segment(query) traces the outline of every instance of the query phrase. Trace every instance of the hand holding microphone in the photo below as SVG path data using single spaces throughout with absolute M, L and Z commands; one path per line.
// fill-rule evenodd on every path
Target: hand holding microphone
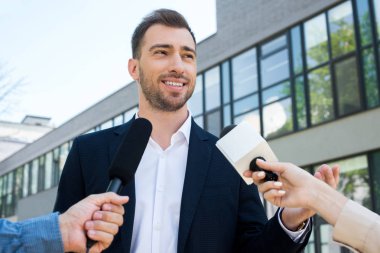
M 124 137 L 111 163 L 109 170 L 109 174 L 110 182 L 106 191 L 109 192 L 120 193 L 124 186 L 131 181 L 134 177 L 136 171 L 143 155 L 151 134 L 152 130 L 152 126 L 150 122 L 146 119 L 142 118 L 136 118 L 132 123 L 130 128 L 127 133 Z M 88 238 L 87 243 L 87 251 L 97 242 Z

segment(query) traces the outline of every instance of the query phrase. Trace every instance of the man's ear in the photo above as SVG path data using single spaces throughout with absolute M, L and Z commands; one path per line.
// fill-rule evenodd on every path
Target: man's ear
M 134 80 L 139 81 L 139 75 L 138 60 L 136 59 L 131 58 L 130 60 L 129 58 L 128 65 L 128 70 L 130 75 Z

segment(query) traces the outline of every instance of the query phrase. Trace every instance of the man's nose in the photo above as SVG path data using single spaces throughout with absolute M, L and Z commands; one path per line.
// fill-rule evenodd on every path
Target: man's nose
M 175 55 L 172 55 L 170 67 L 170 72 L 174 72 L 182 74 L 183 73 L 185 68 L 184 67 L 184 63 L 182 58 L 181 55 L 177 54 L 173 54 Z

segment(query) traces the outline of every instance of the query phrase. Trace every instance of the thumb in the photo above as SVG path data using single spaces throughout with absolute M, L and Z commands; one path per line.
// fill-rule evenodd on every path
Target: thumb
M 90 202 L 100 207 L 101 206 L 105 203 L 112 203 L 117 205 L 121 205 L 126 203 L 129 201 L 129 197 L 127 196 L 121 196 L 115 193 L 111 192 L 106 192 L 108 193 L 96 194 L 91 195 L 88 197 Z
M 256 162 L 256 163 L 260 168 L 274 172 L 276 172 L 279 174 L 280 174 L 286 170 L 285 164 L 284 163 L 276 162 L 271 162 L 265 161 L 261 159 L 257 159 Z

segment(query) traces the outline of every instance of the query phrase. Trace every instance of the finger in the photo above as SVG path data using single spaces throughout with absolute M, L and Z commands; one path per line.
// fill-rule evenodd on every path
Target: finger
M 95 211 L 93 215 L 93 220 L 101 220 L 107 222 L 116 224 L 120 227 L 123 223 L 123 216 L 120 214 L 112 212 L 104 211 Z
M 271 190 L 264 193 L 263 196 L 266 200 L 277 206 L 281 206 L 281 201 L 282 197 L 286 194 L 286 191 L 282 190 L 271 189 Z
M 265 175 L 265 173 L 261 171 L 259 172 L 253 172 L 252 175 L 253 183 L 258 186 L 266 181 L 264 181 Z
M 278 181 L 269 181 L 258 185 L 258 191 L 264 194 L 272 190 L 281 190 L 283 185 L 282 182 Z
M 98 220 L 94 221 L 89 221 L 85 222 L 84 226 L 86 230 L 93 230 L 105 232 L 114 235 L 118 233 L 119 227 L 117 224 L 113 223 L 106 222 L 101 220 Z
M 316 172 L 315 172 L 314 176 L 318 179 L 322 181 L 323 181 L 322 174 L 318 171 Z
M 286 167 L 293 166 L 293 164 L 289 163 L 274 162 L 270 162 L 262 160 L 263 159 L 258 159 L 257 158 L 256 163 L 259 167 L 263 169 L 268 170 L 275 172 L 279 172 L 277 173 L 280 174 L 286 170 Z
M 339 183 L 340 177 L 340 166 L 338 165 L 334 165 L 332 168 L 333 175 L 337 184 Z
M 105 203 L 111 203 L 115 204 L 120 205 L 127 203 L 129 201 L 129 197 L 127 196 L 122 196 L 118 195 L 115 193 L 111 192 L 107 192 L 107 193 L 98 194 L 94 194 L 87 197 L 87 199 L 98 206 L 100 206 Z
M 102 231 L 94 230 L 88 230 L 87 232 L 87 236 L 93 240 L 98 242 L 92 247 L 91 248 L 91 252 L 100 252 L 105 249 L 109 247 L 112 242 L 114 237 L 113 235 Z M 100 247 L 100 250 L 96 250 L 99 249 Z
M 332 169 L 328 166 L 327 165 L 324 169 L 325 182 L 329 185 L 334 188 L 336 187 L 336 183 L 335 178 L 333 174 Z
M 247 170 L 243 172 L 243 176 L 250 178 L 252 177 L 252 174 L 253 172 L 249 170 Z
M 124 207 L 122 205 L 118 205 L 110 203 L 106 203 L 102 205 L 102 211 L 105 211 L 117 213 L 123 215 L 124 213 Z

